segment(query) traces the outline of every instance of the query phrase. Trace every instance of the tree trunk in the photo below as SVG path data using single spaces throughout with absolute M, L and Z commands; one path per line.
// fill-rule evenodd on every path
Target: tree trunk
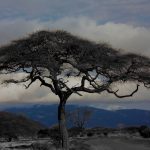
M 63 101 L 61 99 L 58 107 L 58 116 L 59 126 L 61 138 L 61 142 L 62 148 L 64 150 L 69 150 L 69 144 L 68 133 L 66 125 L 65 110 L 65 105 L 66 101 Z

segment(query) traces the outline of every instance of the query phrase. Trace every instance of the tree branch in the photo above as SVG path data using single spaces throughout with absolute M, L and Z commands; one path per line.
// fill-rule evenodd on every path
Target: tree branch
M 140 85 L 137 84 L 137 86 L 135 90 L 130 94 L 126 95 L 122 95 L 122 96 L 117 94 L 117 92 L 120 90 L 115 91 L 111 91 L 108 89 L 106 89 L 107 92 L 115 95 L 116 97 L 121 98 L 130 97 L 134 95 L 138 90 Z
M 39 80 L 41 83 L 41 87 L 43 85 L 50 88 L 52 92 L 56 94 L 56 92 L 54 88 L 51 84 L 44 82 L 46 81 L 39 76 L 34 76 L 36 77 L 31 78 L 31 82 L 25 87 L 28 88 L 29 88 L 31 84 L 37 80 Z
M 78 96 L 83 96 L 78 92 L 73 90 L 67 86 L 64 82 L 59 80 L 59 83 L 62 84 L 63 87 L 67 89 L 67 91 L 72 91 L 70 92 L 80 95 Z

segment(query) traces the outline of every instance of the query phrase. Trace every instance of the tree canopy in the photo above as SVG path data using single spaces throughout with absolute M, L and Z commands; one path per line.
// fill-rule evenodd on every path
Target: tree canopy
M 117 94 L 118 91 L 113 91 L 111 88 L 112 83 L 119 82 L 134 81 L 142 83 L 148 88 L 150 84 L 150 59 L 146 57 L 135 54 L 129 53 L 122 53 L 105 43 L 96 43 L 73 35 L 67 32 L 63 31 L 40 31 L 29 35 L 29 36 L 12 42 L 9 44 L 0 48 L 0 69 L 1 73 L 12 73 L 22 71 L 28 74 L 26 77 L 20 80 L 9 79 L 4 81 L 6 83 L 17 83 L 29 81 L 31 82 L 25 87 L 28 88 L 35 80 L 40 80 L 41 84 L 46 86 L 50 88 L 52 92 L 59 96 L 59 94 L 66 93 L 70 95 L 74 93 L 81 95 L 80 91 L 81 92 L 96 93 L 100 93 L 106 91 L 112 93 L 121 98 L 124 97 Z M 80 83 L 72 86 L 73 87 L 68 86 L 69 78 L 80 78 Z M 132 96 L 138 89 L 138 83 L 137 88 L 130 94 L 125 96 Z M 46 78 L 49 79 L 48 83 Z

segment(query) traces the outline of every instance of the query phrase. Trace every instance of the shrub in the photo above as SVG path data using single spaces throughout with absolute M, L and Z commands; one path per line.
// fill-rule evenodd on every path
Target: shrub
M 124 131 L 130 134 L 133 134 L 138 132 L 139 131 L 139 127 L 138 127 L 130 126 L 132 127 L 127 127 L 123 129 Z
M 86 136 L 90 137 L 94 135 L 94 133 L 90 132 L 86 134 L 88 135 Z
M 42 129 L 40 130 L 39 130 L 37 134 L 38 138 L 43 138 L 50 137 L 49 129 Z
M 49 137 L 52 141 L 55 146 L 59 146 L 61 141 L 61 139 L 58 125 L 56 125 L 54 126 L 49 129 L 44 129 L 39 131 L 38 134 L 38 138 L 42 138 Z
M 144 138 L 150 138 L 150 128 L 146 126 L 141 126 L 139 130 L 140 135 Z
M 106 132 L 103 132 L 104 136 L 108 137 L 106 136 L 108 136 L 108 132 L 104 131 Z
M 70 128 L 69 131 L 69 136 L 71 137 L 75 137 L 79 135 L 83 130 L 82 128 L 74 127 L 72 128 Z
M 18 140 L 18 136 L 12 133 L 8 133 L 10 132 L 6 133 L 2 136 L 6 139 L 7 142 L 16 141 Z
M 50 137 L 53 143 L 57 148 L 60 147 L 61 143 L 61 138 L 59 130 L 59 127 L 60 126 L 56 125 L 54 126 L 49 129 Z

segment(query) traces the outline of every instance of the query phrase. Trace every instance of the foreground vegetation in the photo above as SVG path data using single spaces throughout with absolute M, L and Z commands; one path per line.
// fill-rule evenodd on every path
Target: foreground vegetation
M 88 129 L 73 128 L 69 129 L 70 150 L 81 150 L 79 149 L 86 150 L 94 150 L 100 146 L 107 146 L 106 142 L 107 143 L 112 143 L 116 148 L 116 141 L 118 144 L 118 149 L 119 147 L 119 142 L 126 145 L 133 147 L 135 142 L 135 144 L 139 143 L 142 145 L 140 146 L 147 145 L 150 141 L 150 128 L 146 126 L 142 126 L 138 127 L 131 127 L 112 129 L 114 128 L 100 128 L 100 127 Z M 59 133 L 58 126 L 55 126 L 49 129 L 42 129 L 38 131 L 36 136 L 32 137 L 24 138 L 18 137 L 16 140 L 15 138 L 8 142 L 8 141 L 1 138 L 1 144 L 0 150 L 8 150 L 12 149 L 21 150 L 59 150 L 61 146 L 60 145 L 60 138 Z

